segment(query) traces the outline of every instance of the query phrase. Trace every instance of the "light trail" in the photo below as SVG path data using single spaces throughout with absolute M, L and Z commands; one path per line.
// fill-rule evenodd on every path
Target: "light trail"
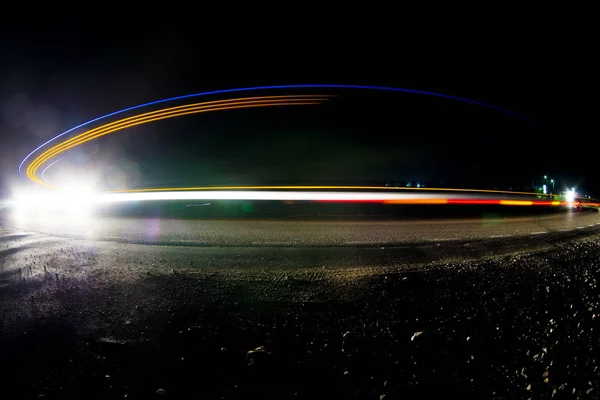
M 413 198 L 411 199 L 325 199 L 319 199 L 314 201 L 321 203 L 373 203 L 392 204 L 415 205 L 491 205 L 514 206 L 561 206 L 568 205 L 568 202 L 554 201 L 530 200 L 485 199 L 457 198 Z
M 499 203 L 501 205 L 523 206 L 527 206 L 536 204 L 541 205 L 552 205 L 552 202 L 544 202 L 546 201 L 538 202 L 531 201 L 515 200 L 500 200 Z
M 125 192 L 129 193 L 142 192 L 179 191 L 228 190 L 358 190 L 407 191 L 436 191 L 459 192 L 482 193 L 490 193 L 520 195 L 540 196 L 550 198 L 554 194 L 544 194 L 532 192 L 522 192 L 497 190 L 475 189 L 447 188 L 435 188 L 423 187 L 419 188 L 413 187 L 385 186 L 327 185 L 301 185 L 297 186 L 211 186 L 189 187 L 153 188 L 107 191 L 110 193 L 118 193 Z
M 286 101 L 293 102 L 305 100 L 306 101 L 320 101 L 332 97 L 325 95 L 293 95 L 289 96 L 265 96 L 249 98 L 242 98 L 226 100 L 213 101 L 201 103 L 197 103 L 157 110 L 133 116 L 109 123 L 85 132 L 63 142 L 40 155 L 29 165 L 28 172 L 42 156 L 54 150 L 63 149 L 73 143 L 88 137 L 95 136 L 101 131 L 108 130 L 121 125 L 122 130 L 124 126 L 135 121 L 142 121 L 151 122 L 150 118 L 170 115 L 174 117 L 186 112 L 197 110 L 216 110 L 220 107 L 235 105 L 258 104 L 271 104 Z
M 254 98 L 238 99 L 226 102 L 222 101 L 202 103 L 159 110 L 113 122 L 80 134 L 46 151 L 36 158 L 29 166 L 27 170 L 27 176 L 32 180 L 47 187 L 54 186 L 41 180 L 37 176 L 37 170 L 48 160 L 61 153 L 79 145 L 99 137 L 121 130 L 138 125 L 174 117 L 212 111 L 220 111 L 236 109 L 275 106 L 306 105 L 320 104 L 331 96 L 299 95 L 301 96 L 272 96 L 269 100 L 263 97 L 258 100 Z
M 44 176 L 45 172 L 51 167 L 64 159 L 64 157 L 63 157 L 56 160 L 50 164 L 42 171 L 41 175 L 43 180 L 49 183 L 50 183 Z
M 340 192 L 318 191 L 292 191 L 270 190 L 261 191 L 251 190 L 216 190 L 204 191 L 173 191 L 151 192 L 115 193 L 102 193 L 96 198 L 102 203 L 112 203 L 136 201 L 195 200 L 234 200 L 257 201 L 312 201 L 322 203 L 372 203 L 391 204 L 464 205 L 493 205 L 516 206 L 552 206 L 567 205 L 567 202 L 558 201 L 502 199 L 487 197 L 483 194 L 478 197 L 465 198 L 463 194 L 454 194 L 446 193 L 442 194 L 432 193 L 425 195 L 421 193 L 375 192 Z
M 96 193 L 59 189 L 34 193 L 23 193 L 8 204 L 16 209 L 18 213 L 43 212 L 57 212 L 75 216 L 93 212 L 99 207 L 123 203 L 157 201 L 202 201 L 203 203 L 215 201 L 258 201 L 309 202 L 328 204 L 350 203 L 365 204 L 377 204 L 394 206 L 411 205 L 442 206 L 490 206 L 519 207 L 526 206 L 551 207 L 598 206 L 599 204 L 531 199 L 521 199 L 507 196 L 501 197 L 493 197 L 489 194 L 471 194 L 459 193 L 388 192 L 376 191 L 354 192 L 343 191 L 261 190 L 227 190 L 175 191 L 120 193 Z
M 216 104 L 209 102 L 210 104 L 201 103 L 197 105 L 192 105 L 185 108 L 179 107 L 172 109 L 160 110 L 153 112 L 131 117 L 105 125 L 83 133 L 48 150 L 36 158 L 28 168 L 27 173 L 29 178 L 39 183 L 43 184 L 36 176 L 35 171 L 46 161 L 62 152 L 93 139 L 123 129 L 141 124 L 178 116 L 193 114 L 202 112 L 228 110 L 234 109 L 271 106 L 275 106 L 317 104 L 325 99 L 322 97 L 311 97 L 305 96 L 295 99 L 286 96 L 281 98 L 268 100 L 264 100 L 242 99 L 246 101 L 235 100 L 227 103 L 220 101 Z
M 537 122 L 523 115 L 510 110 L 499 107 L 486 103 L 461 97 L 426 91 L 410 89 L 379 86 L 365 85 L 325 84 L 298 84 L 294 85 L 282 85 L 262 86 L 239 88 L 219 90 L 178 96 L 145 103 L 112 112 L 85 122 L 67 130 L 59 134 L 38 146 L 25 157 L 18 166 L 18 174 L 22 175 L 21 170 L 24 163 L 36 152 L 62 136 L 89 125 L 107 118 L 137 109 L 163 103 L 197 97 L 221 94 L 243 92 L 266 90 L 289 89 L 317 89 L 321 88 L 334 89 L 345 89 L 368 90 L 410 93 L 435 97 L 458 101 L 482 107 L 491 109 L 523 119 L 533 123 Z
M 564 205 L 566 202 L 542 200 L 489 199 L 479 199 L 476 193 L 522 195 L 553 198 L 552 194 L 543 195 L 538 193 L 489 190 L 441 188 L 428 188 L 365 186 L 316 186 L 233 186 L 170 188 L 153 188 L 106 192 L 101 199 L 113 201 L 176 200 L 194 200 L 243 199 L 230 193 L 245 193 L 245 200 L 306 200 L 324 202 L 382 202 L 388 204 L 493 204 L 513 206 L 536 205 Z M 152 111 L 118 120 L 81 133 L 45 151 L 32 161 L 27 170 L 27 176 L 34 181 L 47 187 L 55 187 L 45 179 L 44 173 L 63 158 L 53 162 L 42 171 L 40 180 L 36 172 L 47 162 L 61 153 L 92 140 L 127 128 L 164 119 L 204 112 L 257 107 L 319 104 L 334 96 L 328 95 L 274 95 L 211 101 L 171 107 Z M 146 106 L 182 99 L 213 94 L 272 89 L 307 88 L 337 88 L 397 91 L 422 94 L 462 101 L 486 107 L 525 118 L 508 110 L 462 98 L 428 92 L 386 87 L 346 85 L 286 85 L 266 87 L 244 88 L 194 94 L 156 101 L 132 107 L 91 120 L 56 136 L 31 152 L 19 165 L 19 173 L 24 162 L 34 153 L 52 141 L 74 130 L 108 117 Z M 352 190 L 357 191 L 374 190 L 384 192 L 419 191 L 424 192 L 415 195 L 404 193 L 378 193 L 378 196 L 367 198 L 359 196 L 365 192 L 335 192 L 338 197 L 326 195 L 333 192 L 319 192 L 321 197 L 309 197 L 317 192 L 296 192 L 308 190 Z M 464 193 L 470 196 L 461 198 L 447 192 Z M 445 194 L 422 194 L 426 192 L 446 192 Z M 265 193 L 270 193 L 273 197 L 265 197 Z M 230 194 L 218 194 L 221 190 Z M 288 192 L 273 192 L 282 190 Z

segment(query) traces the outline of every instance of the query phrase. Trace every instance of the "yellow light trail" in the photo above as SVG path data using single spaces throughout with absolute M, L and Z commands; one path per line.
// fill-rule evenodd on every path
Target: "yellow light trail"
M 88 134 L 84 137 L 77 137 L 75 141 L 58 145 L 52 148 L 35 159 L 29 167 L 27 171 L 28 175 L 34 175 L 33 172 L 51 158 L 62 152 L 74 147 L 78 145 L 113 132 L 137 125 L 177 116 L 187 115 L 202 112 L 243 108 L 266 106 L 294 105 L 319 104 L 318 102 L 295 101 L 291 100 L 294 103 L 280 101 L 272 102 L 261 101 L 255 102 L 235 103 L 235 106 L 225 106 L 217 107 L 213 106 L 207 107 L 200 107 L 155 115 L 153 118 L 139 118 L 125 123 L 121 123 L 108 128 L 102 127 L 102 129 L 93 133 L 92 135 Z
M 109 123 L 85 132 L 61 143 L 57 145 L 44 153 L 48 153 L 53 149 L 63 148 L 86 137 L 95 136 L 99 131 L 111 128 L 120 125 L 132 122 L 135 120 L 147 119 L 161 115 L 173 114 L 173 116 L 178 116 L 180 112 L 188 111 L 194 109 L 215 108 L 219 106 L 238 104 L 242 103 L 247 104 L 251 102 L 258 103 L 265 103 L 273 101 L 277 101 L 290 100 L 288 101 L 312 100 L 316 99 L 323 100 L 333 96 L 323 95 L 288 95 L 286 96 L 266 96 L 213 101 L 200 103 L 197 103 L 157 110 L 133 116 Z M 35 162 L 40 159 L 40 155 L 30 164 L 29 168 L 33 167 Z
M 446 204 L 448 203 L 448 199 L 429 199 L 425 198 L 423 199 L 408 199 L 390 200 L 386 200 L 385 199 L 384 204 L 406 204 L 410 205 L 415 204 Z
M 529 206 L 535 204 L 531 201 L 511 200 L 500 200 L 499 204 L 503 205 L 522 206 Z
M 57 145 L 46 151 L 36 158 L 29 166 L 27 170 L 27 176 L 34 181 L 48 187 L 54 187 L 37 178 L 37 170 L 47 161 L 60 153 L 91 140 L 130 127 L 163 119 L 203 112 L 227 110 L 245 108 L 273 106 L 304 105 L 319 104 L 331 97 L 324 95 L 297 95 L 293 96 L 270 96 L 236 99 L 228 101 L 219 101 L 199 103 L 159 110 L 127 118 L 107 124 L 83 133 Z
M 285 100 L 298 104 L 304 102 L 301 100 L 315 100 L 322 101 L 324 96 L 310 97 L 305 96 L 295 99 L 288 96 L 270 96 L 270 99 L 256 100 L 252 98 L 242 99 L 238 99 L 224 103 L 224 101 L 202 103 L 165 109 L 123 119 L 91 130 L 55 146 L 36 158 L 28 168 L 28 176 L 33 179 L 39 182 L 35 177 L 34 171 L 46 161 L 61 152 L 92 139 L 109 133 L 142 123 L 152 122 L 161 119 L 199 112 L 220 110 L 243 107 L 233 107 L 232 105 L 238 106 L 251 104 L 264 105 L 293 105 L 291 104 L 282 104 Z

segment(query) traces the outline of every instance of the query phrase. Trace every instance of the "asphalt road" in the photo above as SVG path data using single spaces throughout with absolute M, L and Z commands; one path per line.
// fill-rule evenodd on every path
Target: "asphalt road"
M 305 244 L 327 239 L 328 231 L 357 237 L 363 228 L 382 236 L 398 230 L 459 235 L 462 228 L 472 230 L 468 237 L 508 231 L 511 236 L 462 241 L 408 242 L 396 247 L 364 246 L 284 246 L 296 221 L 216 221 L 164 220 L 172 232 L 181 223 L 191 235 L 208 221 L 211 230 L 229 237 L 242 227 L 249 240 L 252 225 L 258 223 L 257 233 L 277 237 L 269 231 L 278 225 L 279 246 L 176 246 L 152 245 L 66 237 L 15 229 L 3 224 L 0 234 L 0 358 L 4 364 L 2 392 L 9 399 L 58 399 L 317 398 L 396 399 L 442 398 L 453 392 L 472 399 L 559 398 L 595 399 L 600 387 L 597 359 L 600 327 L 600 227 L 596 212 L 567 214 L 500 220 L 488 225 L 481 220 L 427 221 L 304 221 L 296 232 Z M 134 231 L 145 232 L 152 220 L 115 218 L 108 233 L 126 229 L 135 220 Z M 318 231 L 314 238 L 307 230 L 310 226 Z
M 194 246 L 232 246 L 236 247 L 255 246 L 311 247 L 318 246 L 391 246 L 407 244 L 453 241 L 468 241 L 501 238 L 523 237 L 575 230 L 600 225 L 600 214 L 593 211 L 569 211 L 555 214 L 514 217 L 491 216 L 478 218 L 405 220 L 401 219 L 377 220 L 312 220 L 294 219 L 290 220 L 206 219 L 103 217 L 67 221 L 57 218 L 53 220 L 37 219 L 24 225 L 23 229 L 61 236 L 130 243 Z

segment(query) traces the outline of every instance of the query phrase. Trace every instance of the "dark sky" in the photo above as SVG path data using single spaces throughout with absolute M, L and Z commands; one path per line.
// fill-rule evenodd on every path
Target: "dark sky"
M 596 176 L 596 136 L 594 58 L 589 46 L 592 40 L 582 31 L 567 31 L 550 24 L 517 32 L 447 31 L 421 33 L 391 28 L 385 32 L 347 34 L 336 29 L 311 35 L 233 35 L 218 39 L 204 31 L 182 31 L 176 24 L 152 30 L 130 27 L 126 30 L 58 30 L 52 26 L 22 27 L 5 33 L 0 40 L 0 179 L 3 195 L 19 182 L 15 171 L 21 159 L 43 141 L 73 126 L 103 114 L 148 101 L 185 94 L 244 86 L 304 83 L 337 83 L 392 86 L 436 92 L 473 99 L 517 112 L 539 122 L 532 122 L 467 104 L 416 95 L 345 91 L 319 91 L 342 96 L 320 109 L 311 108 L 234 111 L 186 117 L 140 127 L 101 140 L 68 155 L 69 166 L 86 169 L 91 164 L 103 164 L 103 185 L 112 175 L 128 170 L 134 185 L 151 186 L 172 184 L 345 183 L 396 180 L 444 181 L 464 186 L 523 185 L 546 173 L 562 181 L 600 193 L 600 180 Z

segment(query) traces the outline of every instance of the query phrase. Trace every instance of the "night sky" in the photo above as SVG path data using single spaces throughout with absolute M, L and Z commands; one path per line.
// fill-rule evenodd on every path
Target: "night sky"
M 508 36 L 502 33 L 472 40 L 435 36 L 409 40 L 400 32 L 358 39 L 331 31 L 330 35 L 288 38 L 283 42 L 243 36 L 234 41 L 208 41 L 203 33 L 182 31 L 176 27 L 163 27 L 163 31 L 134 29 L 125 32 L 40 29 L 16 29 L 0 38 L 0 191 L 3 196 L 22 181 L 16 177 L 17 164 L 28 152 L 47 139 L 79 123 L 122 108 L 172 96 L 245 86 L 312 83 L 332 83 L 400 87 L 460 96 L 512 110 L 534 121 L 459 102 L 413 94 L 344 90 L 279 91 L 267 94 L 320 93 L 339 95 L 325 105 L 218 112 L 174 119 L 130 129 L 97 141 L 68 154 L 68 165 L 83 171 L 101 165 L 103 187 L 116 187 L 118 178 L 126 170 L 132 186 L 247 184 L 357 184 L 412 180 L 432 185 L 452 185 L 466 187 L 504 187 L 526 185 L 545 174 L 594 194 L 600 193 L 600 182 L 596 173 L 597 150 L 593 141 L 598 127 L 590 94 L 594 93 L 593 64 L 583 34 L 532 30 L 536 34 Z

